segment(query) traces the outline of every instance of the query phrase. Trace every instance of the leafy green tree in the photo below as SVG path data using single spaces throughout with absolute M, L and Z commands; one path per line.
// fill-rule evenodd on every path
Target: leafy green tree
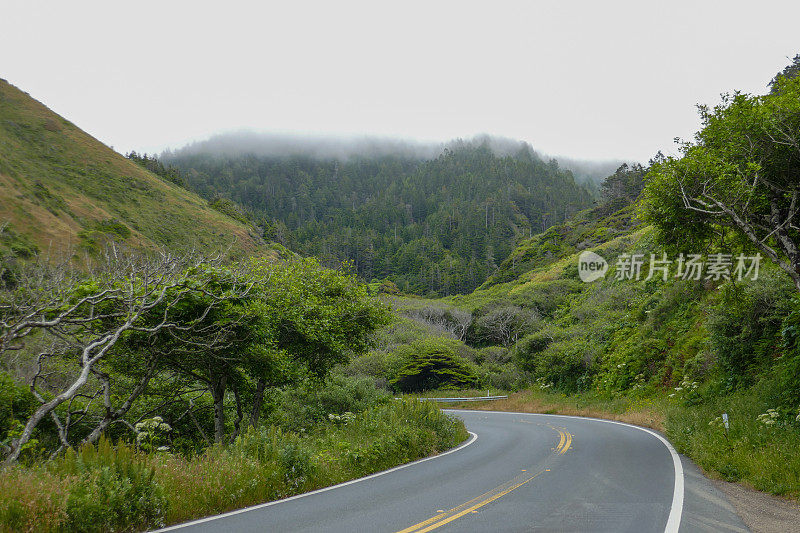
M 645 218 L 659 229 L 661 238 L 667 243 L 679 246 L 700 246 L 713 240 L 743 242 L 771 259 L 790 275 L 800 291 L 800 227 L 798 220 L 800 185 L 800 78 L 777 80 L 775 92 L 764 96 L 752 96 L 739 93 L 724 96 L 721 104 L 713 108 L 699 107 L 704 127 L 696 135 L 694 143 L 684 143 L 681 158 L 667 157 L 654 162 L 648 175 L 644 195 L 643 210 Z
M 370 333 L 388 319 L 387 311 L 368 295 L 366 288 L 352 275 L 323 268 L 314 258 L 285 263 L 273 263 L 255 258 L 242 268 L 214 268 L 196 272 L 195 276 L 205 289 L 187 294 L 173 314 L 173 319 L 180 324 L 195 324 L 191 329 L 177 329 L 144 339 L 137 353 L 154 353 L 159 367 L 183 379 L 183 383 L 193 383 L 209 390 L 214 403 L 214 441 L 221 442 L 232 440 L 241 432 L 244 423 L 255 425 L 259 420 L 265 395 L 271 389 L 303 380 L 309 375 L 323 379 L 333 366 L 347 361 L 349 356 L 366 350 Z M 227 419 L 230 402 L 235 411 L 233 432 L 229 434 Z
M 800 54 L 798 54 L 794 57 L 792 62 L 773 78 L 769 85 L 773 93 L 779 90 L 781 81 L 796 78 L 800 73 Z
M 647 170 L 640 164 L 622 164 L 615 172 L 604 180 L 600 187 L 600 192 L 603 199 L 607 202 L 614 203 L 617 208 L 621 207 L 627 203 L 631 203 L 637 200 L 644 187 L 644 177 Z

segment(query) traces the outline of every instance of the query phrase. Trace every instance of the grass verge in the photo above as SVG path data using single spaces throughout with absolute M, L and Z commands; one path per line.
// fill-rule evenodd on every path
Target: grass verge
M 96 446 L 84 446 L 52 461 L 30 466 L 17 465 L 0 472 L 0 531 L 133 531 L 173 524 L 285 497 L 360 477 L 441 452 L 462 442 L 468 435 L 462 423 L 442 413 L 435 405 L 410 400 L 379 405 L 355 415 L 346 414 L 328 424 L 302 434 L 287 432 L 275 427 L 255 428 L 228 447 L 215 446 L 192 458 L 168 454 L 145 454 L 124 443 L 113 445 L 104 439 Z
M 655 429 L 660 431 L 664 431 L 666 399 L 658 397 L 634 397 L 624 396 L 611 398 L 593 393 L 570 395 L 549 392 L 533 389 L 510 394 L 508 399 L 482 402 L 468 402 L 452 404 L 453 408 L 484 410 L 511 411 L 548 414 L 557 414 L 601 418 L 626 422 Z M 451 394 L 447 396 L 470 396 L 469 391 Z M 485 395 L 485 391 L 475 395 Z M 499 392 L 491 394 L 504 394 Z

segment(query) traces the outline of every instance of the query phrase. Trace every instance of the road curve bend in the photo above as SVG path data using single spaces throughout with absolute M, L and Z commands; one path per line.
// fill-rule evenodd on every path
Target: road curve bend
M 631 532 L 748 531 L 722 493 L 716 490 L 688 460 L 680 457 L 662 435 L 647 429 L 612 421 L 555 415 L 457 410 L 447 411 L 464 420 L 472 438 L 454 450 L 354 481 L 305 494 L 167 528 L 161 531 L 202 532 L 298 531 L 307 532 L 391 532 L 399 533 L 513 531 L 542 531 Z

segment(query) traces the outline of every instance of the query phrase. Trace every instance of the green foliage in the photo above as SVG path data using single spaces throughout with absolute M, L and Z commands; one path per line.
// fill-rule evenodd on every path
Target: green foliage
M 626 204 L 627 199 L 620 201 L 610 201 L 597 207 L 580 212 L 562 224 L 556 225 L 521 242 L 500 265 L 498 269 L 478 290 L 487 289 L 497 284 L 511 282 L 527 272 L 544 268 L 577 252 L 609 242 L 618 237 L 626 235 L 638 227 L 639 223 L 635 216 L 635 206 Z
M 635 164 L 631 166 L 623 164 L 611 175 L 606 178 L 601 185 L 600 191 L 601 195 L 605 202 L 613 203 L 621 207 L 636 201 L 644 188 L 644 176 L 647 170 L 639 164 Z
M 773 270 L 765 270 L 758 280 L 740 284 L 729 283 L 722 287 L 719 303 L 710 309 L 708 323 L 711 345 L 718 357 L 718 361 L 729 380 L 729 386 L 753 384 L 756 376 L 770 366 L 781 349 L 781 331 L 783 320 L 789 312 L 789 307 L 794 288 L 786 277 Z
M 131 230 L 123 223 L 116 219 L 107 219 L 105 220 L 97 221 L 94 226 L 94 229 L 104 233 L 111 234 L 124 240 L 131 236 Z
M 793 59 L 791 63 L 785 67 L 782 71 L 775 76 L 769 85 L 773 93 L 779 91 L 783 81 L 795 78 L 800 74 L 800 54 L 797 54 Z
M 477 384 L 477 377 L 469 364 L 457 355 L 454 348 L 454 342 L 449 342 L 444 339 L 427 339 L 398 348 L 396 352 L 405 362 L 396 375 L 389 381 L 398 390 L 404 392 L 416 392 L 440 388 L 451 389 L 468 388 Z
M 8 250 L 12 256 L 23 259 L 30 259 L 36 256 L 39 252 L 38 246 L 30 240 L 30 238 L 23 234 L 18 233 L 8 224 L 0 226 L 0 246 Z
M 689 456 L 704 469 L 716 471 L 727 481 L 742 481 L 757 489 L 775 494 L 796 497 L 800 494 L 800 458 L 796 452 L 800 443 L 800 424 L 796 419 L 798 415 L 797 404 L 790 409 L 776 409 L 777 405 L 770 403 L 768 392 L 760 386 L 750 390 L 744 390 L 726 395 L 707 387 L 702 392 L 702 400 L 690 406 L 677 402 L 667 413 L 666 434 L 678 451 Z M 730 429 L 726 435 L 721 418 L 722 413 L 727 413 L 730 421 Z
M 591 205 L 590 191 L 576 183 L 571 173 L 543 161 L 525 145 L 513 156 L 496 155 L 487 144 L 457 143 L 435 159 L 425 160 L 399 155 L 324 160 L 300 156 L 214 155 L 196 147 L 172 154 L 167 162 L 180 168 L 193 189 L 208 199 L 226 197 L 248 208 L 265 228 L 265 237 L 287 245 L 303 254 L 318 256 L 326 266 L 350 261 L 363 279 L 390 279 L 402 292 L 437 295 L 467 292 L 478 286 L 513 249 L 516 240 L 566 220 L 572 214 Z
M 407 400 L 378 403 L 338 423 L 318 424 L 301 433 L 286 431 L 275 426 L 252 428 L 227 447 L 213 447 L 192 459 L 169 454 L 145 455 L 124 444 L 113 446 L 105 439 L 96 446 L 84 446 L 44 466 L 8 468 L 0 472 L 0 530 L 82 531 L 131 531 L 160 527 L 285 497 L 360 477 L 451 448 L 468 437 L 463 423 L 425 402 Z
M 768 392 L 763 395 L 772 405 L 787 409 L 792 409 L 796 406 L 800 407 L 800 334 L 800 301 L 795 298 L 791 304 L 791 310 L 784 320 L 782 326 L 782 354 L 775 362 L 770 371 L 760 378 L 759 386 L 767 388 Z
M 187 186 L 186 181 L 181 174 L 180 170 L 176 167 L 172 166 L 165 166 L 155 155 L 141 154 L 132 151 L 124 156 L 156 175 L 169 182 L 184 188 Z
M 390 315 L 385 307 L 369 297 L 367 288 L 359 282 L 353 274 L 322 268 L 316 259 L 305 259 L 285 264 L 260 261 L 253 265 L 253 271 L 264 283 L 263 295 L 256 307 L 258 315 L 269 322 L 267 328 L 272 334 L 272 344 L 276 349 L 285 351 L 305 365 L 310 372 L 322 377 L 336 364 L 346 363 L 350 355 L 362 353 L 370 346 L 370 335 L 376 328 L 387 323 Z
M 71 531 L 99 532 L 162 526 L 166 511 L 167 500 L 161 487 L 155 479 L 155 469 L 131 448 L 123 444 L 113 445 L 107 440 L 101 439 L 97 446 L 85 445 L 76 452 L 70 449 L 64 458 L 51 467 L 64 475 L 76 476 L 77 480 L 72 484 L 66 504 L 66 528 Z
M 535 371 L 543 366 L 539 359 L 542 353 L 552 345 L 563 340 L 567 337 L 566 332 L 556 327 L 548 326 L 534 333 L 525 336 L 516 343 L 511 351 L 511 356 L 521 368 L 531 371 Z
M 134 427 L 136 434 L 136 443 L 139 448 L 145 452 L 166 451 L 169 449 L 168 444 L 168 436 L 172 429 L 170 425 L 164 422 L 162 417 L 156 416 L 137 423 Z
M 658 158 L 649 171 L 642 206 L 643 217 L 658 229 L 661 240 L 666 244 L 689 253 L 696 253 L 711 242 L 725 243 L 727 249 L 749 247 L 769 257 L 793 278 L 796 286 L 800 290 L 800 257 L 797 252 L 800 235 L 794 221 L 797 197 L 800 192 L 800 155 L 796 148 L 800 126 L 800 78 L 780 77 L 770 94 L 755 97 L 737 92 L 724 96 L 721 104 L 712 108 L 699 106 L 703 127 L 696 135 L 694 143 L 683 143 L 683 157 Z
M 241 207 L 229 199 L 223 198 L 217 198 L 209 204 L 211 208 L 232 218 L 246 224 L 250 222 L 247 215 Z
M 110 242 L 122 242 L 129 238 L 132 234 L 130 229 L 123 223 L 116 219 L 103 220 L 95 221 L 87 225 L 86 229 L 80 230 L 77 235 L 80 240 L 80 245 L 82 249 L 95 254 L 100 252 L 102 247 Z
M 344 413 L 359 413 L 373 406 L 389 401 L 390 397 L 387 393 L 376 388 L 372 380 L 365 378 L 349 378 L 339 374 L 334 374 L 324 380 L 310 380 L 295 386 L 285 388 L 278 393 L 267 421 L 283 428 L 295 431 L 310 428 L 314 425 L 329 420 L 330 415 L 340 415 Z
M 28 389 L 22 386 L 6 372 L 0 370 L 0 444 L 4 444 L 8 437 L 9 432 L 20 420 L 24 420 L 38 403 Z

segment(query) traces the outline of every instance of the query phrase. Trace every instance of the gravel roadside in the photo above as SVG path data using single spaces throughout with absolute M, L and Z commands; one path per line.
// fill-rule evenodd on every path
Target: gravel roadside
M 724 492 L 746 525 L 755 533 L 800 533 L 800 505 L 792 501 L 748 488 L 736 483 L 732 483 L 719 480 L 712 480 L 717 487 Z

